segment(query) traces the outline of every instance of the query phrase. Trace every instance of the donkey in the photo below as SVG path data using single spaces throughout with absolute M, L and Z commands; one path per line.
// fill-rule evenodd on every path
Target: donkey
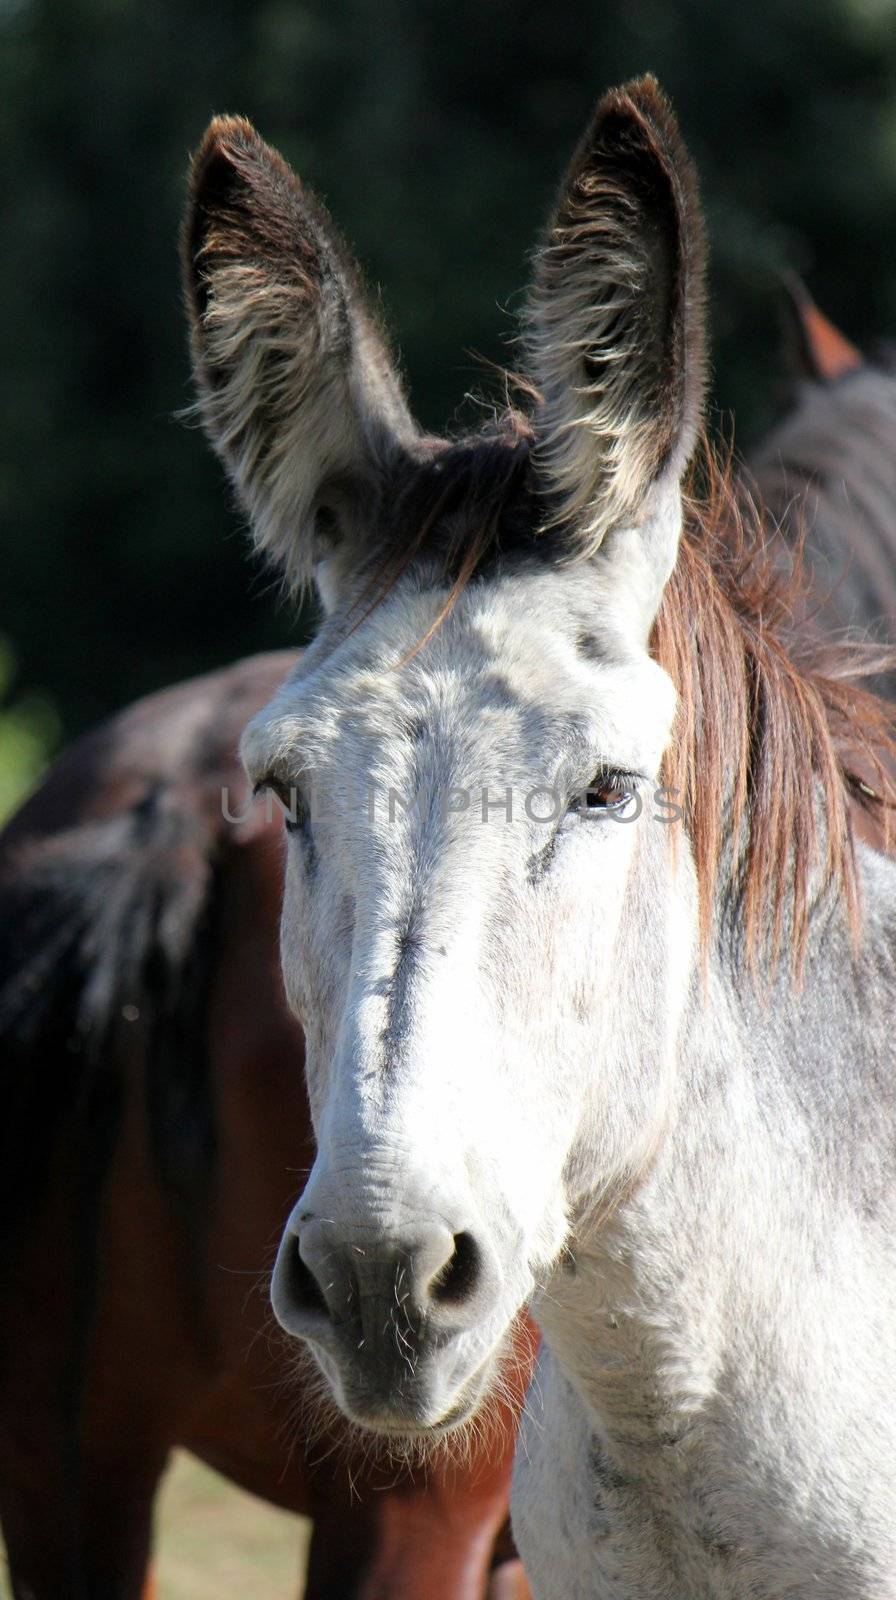
M 537 257 L 526 320 L 529 408 L 455 443 L 420 434 L 351 260 L 321 207 L 244 120 L 216 119 L 194 158 L 184 240 L 185 276 L 201 414 L 263 547 L 293 586 L 314 579 L 324 612 L 317 640 L 243 736 L 245 766 L 290 812 L 281 948 L 287 998 L 304 1025 L 317 1159 L 279 1247 L 271 1298 L 282 1326 L 310 1346 L 342 1411 L 372 1436 L 426 1447 L 469 1425 L 497 1381 L 511 1321 L 528 1303 L 543 1337 L 517 1451 L 512 1502 L 515 1536 L 537 1597 L 884 1596 L 896 1581 L 896 1428 L 890 1344 L 896 1319 L 893 1194 L 896 871 L 886 856 L 854 839 L 854 807 L 885 816 L 891 712 L 853 682 L 866 658 L 790 634 L 794 592 L 721 473 L 709 471 L 699 501 L 681 487 L 699 436 L 704 380 L 703 235 L 694 176 L 669 106 L 650 77 L 606 95 L 571 163 Z

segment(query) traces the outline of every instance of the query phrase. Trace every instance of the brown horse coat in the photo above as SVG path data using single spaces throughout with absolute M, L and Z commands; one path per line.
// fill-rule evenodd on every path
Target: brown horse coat
M 148 1556 L 152 1501 L 171 1446 L 184 1445 L 254 1494 L 315 1519 L 306 1594 L 311 1600 L 482 1600 L 493 1560 L 513 1552 L 502 1542 L 515 1423 L 509 1407 L 489 1443 L 465 1469 L 434 1468 L 427 1475 L 373 1465 L 326 1434 L 306 1448 L 302 1377 L 268 1310 L 266 1276 L 284 1220 L 314 1155 L 302 1080 L 303 1040 L 282 999 L 277 949 L 281 862 L 281 822 L 267 823 L 260 805 L 246 823 L 230 824 L 222 815 L 222 789 L 238 809 L 246 790 L 235 752 L 240 730 L 295 659 L 286 653 L 252 659 L 142 701 L 72 747 L 6 830 L 0 849 L 0 1072 L 3 1082 L 4 1291 L 0 1308 L 0 1513 L 17 1594 L 52 1600 L 62 1595 L 122 1600 L 140 1595 Z M 517 1561 L 494 1575 L 497 1594 L 527 1594 Z M 529 1366 L 525 1350 L 515 1390 L 519 1399 Z

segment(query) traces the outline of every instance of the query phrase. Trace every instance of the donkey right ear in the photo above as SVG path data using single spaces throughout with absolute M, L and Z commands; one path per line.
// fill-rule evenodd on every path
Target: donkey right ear
M 199 406 L 210 439 L 226 466 L 252 524 L 255 539 L 296 586 L 308 581 L 319 563 L 344 541 L 363 538 L 388 463 L 416 436 L 394 365 L 361 289 L 357 271 L 322 206 L 304 188 L 280 155 L 264 143 L 245 119 L 221 116 L 212 122 L 191 164 L 188 206 L 182 233 L 182 261 Z

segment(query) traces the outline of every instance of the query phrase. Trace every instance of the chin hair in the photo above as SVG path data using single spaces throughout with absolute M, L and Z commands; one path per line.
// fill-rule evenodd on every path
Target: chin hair
M 276 1385 L 283 1403 L 283 1422 L 280 1431 L 290 1459 L 299 1451 L 315 1467 L 328 1460 L 346 1469 L 350 1482 L 357 1470 L 370 1468 L 399 1475 L 435 1468 L 442 1474 L 467 1474 L 478 1465 L 483 1471 L 503 1457 L 507 1449 L 508 1415 L 516 1417 L 520 1410 L 521 1375 L 527 1370 L 511 1325 L 491 1356 L 492 1371 L 471 1413 L 455 1422 L 420 1429 L 377 1430 L 354 1422 L 338 1407 L 328 1381 L 307 1345 L 290 1337 L 274 1323 L 270 1343 L 277 1346 L 277 1365 L 286 1365 L 286 1373 Z

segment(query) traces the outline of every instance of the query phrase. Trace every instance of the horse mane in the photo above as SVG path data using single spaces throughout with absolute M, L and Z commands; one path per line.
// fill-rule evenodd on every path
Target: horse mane
M 842 896 L 854 940 L 861 926 L 859 882 L 853 842 L 856 809 L 872 814 L 885 848 L 889 841 L 889 812 L 896 804 L 896 731 L 893 706 L 861 683 L 892 665 L 892 655 L 847 637 L 825 636 L 810 614 L 816 600 L 802 552 L 805 530 L 787 541 L 725 457 L 704 439 L 692 477 L 679 553 L 651 637 L 651 651 L 675 684 L 680 704 L 662 778 L 681 805 L 698 875 L 701 943 L 707 949 L 717 894 L 736 906 L 745 956 L 752 971 L 763 954 L 775 968 L 787 927 L 795 975 L 804 963 L 812 903 L 827 892 Z M 466 585 L 487 573 L 506 554 L 545 551 L 545 538 L 525 505 L 531 494 L 531 427 L 524 413 L 509 409 L 486 430 L 448 445 L 432 440 L 429 458 L 395 489 L 385 549 L 354 606 L 354 631 L 419 557 L 433 556 L 443 564 L 450 590 L 434 621 L 412 653 L 418 652 L 449 614 Z
M 181 1217 L 192 1257 L 196 1201 L 215 1155 L 215 1123 L 207 1015 L 221 932 L 221 898 L 229 869 L 233 836 L 221 805 L 225 786 L 237 794 L 244 785 L 236 750 L 240 730 L 296 662 L 295 652 L 275 652 L 249 658 L 138 701 L 80 739 L 59 758 L 29 800 L 0 832 L 0 1214 L 4 1216 L 0 1253 L 27 1227 L 43 1198 L 52 1162 L 61 1144 L 86 1177 L 78 1193 L 94 1207 L 116 1148 L 127 1086 L 144 1095 L 153 1170 Z
M 214 869 L 208 831 L 159 785 L 122 813 L 78 822 L 5 851 L 0 878 L 0 1082 L 4 1108 L 0 1146 L 0 1189 L 6 1223 L 24 1224 L 43 1195 L 47 1170 L 62 1130 L 75 1118 L 71 1133 L 93 1182 L 100 1182 L 116 1145 L 124 1097 L 127 1062 L 140 1052 L 156 1164 L 161 1178 L 176 1189 L 191 1185 L 187 1168 L 209 1161 L 212 1135 L 206 1084 L 204 1029 L 214 903 Z

